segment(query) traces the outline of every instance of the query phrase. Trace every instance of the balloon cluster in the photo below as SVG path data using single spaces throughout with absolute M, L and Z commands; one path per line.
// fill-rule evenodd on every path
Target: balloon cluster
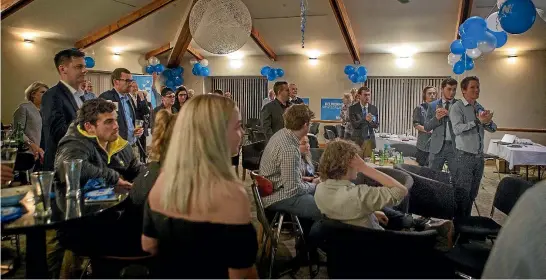
M 95 65 L 95 61 L 92 57 L 88 56 L 84 56 L 86 57 L 84 59 L 86 68 L 93 68 Z
M 487 20 L 477 16 L 467 19 L 459 28 L 459 34 L 461 38 L 452 42 L 450 48 L 451 52 L 448 56 L 448 63 L 453 66 L 453 72 L 458 75 L 463 74 L 465 71 L 474 69 L 474 64 L 473 60 L 479 57 L 483 54 L 488 54 L 492 52 L 497 48 L 501 48 L 507 43 L 508 37 L 508 33 L 513 34 L 520 34 L 530 29 L 536 18 L 536 8 L 531 0 L 498 0 L 499 11 L 488 16 Z
M 274 81 L 275 79 L 283 77 L 285 73 L 283 69 L 279 68 L 273 68 L 269 66 L 266 66 L 262 67 L 260 72 L 262 76 L 266 76 L 269 81 Z
M 200 61 L 195 60 L 197 59 L 191 59 L 190 62 L 193 66 L 192 70 L 192 74 L 196 76 L 202 76 L 206 77 L 210 75 L 210 70 L 208 67 L 209 63 L 207 59 L 203 59 Z
M 367 79 L 367 68 L 363 66 L 360 66 L 357 68 L 352 65 L 346 65 L 344 69 L 344 72 L 352 83 L 362 83 L 366 81 Z
M 170 88 L 173 89 L 182 85 L 183 85 L 184 81 L 183 77 L 182 76 L 184 72 L 184 68 L 180 66 L 176 66 L 178 67 L 165 69 L 162 73 L 163 76 L 165 80 L 165 85 Z
M 151 74 L 155 73 L 154 72 L 159 74 L 163 72 L 165 70 L 165 66 L 161 64 L 160 63 L 159 59 L 157 57 L 153 56 L 148 59 L 148 65 L 145 69 L 146 73 Z

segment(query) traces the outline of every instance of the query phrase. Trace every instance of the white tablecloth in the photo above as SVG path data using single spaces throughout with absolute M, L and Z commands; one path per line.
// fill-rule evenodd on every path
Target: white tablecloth
M 493 155 L 497 156 L 506 160 L 509 164 L 509 168 L 512 169 L 516 165 L 546 165 L 546 147 L 536 143 L 532 145 L 521 145 L 521 148 L 510 147 L 507 145 L 501 145 L 493 142 L 501 141 L 498 139 L 491 139 L 489 145 L 487 153 Z
M 378 135 L 375 136 L 376 144 L 376 150 L 381 150 L 383 149 L 385 144 L 390 143 L 388 144 L 401 143 L 409 144 L 415 146 L 416 146 L 417 142 L 417 140 L 415 139 L 411 139 L 407 141 L 402 141 L 402 139 L 398 137 L 393 137 L 385 138 L 381 137 Z M 411 136 L 407 137 L 413 138 L 415 138 Z

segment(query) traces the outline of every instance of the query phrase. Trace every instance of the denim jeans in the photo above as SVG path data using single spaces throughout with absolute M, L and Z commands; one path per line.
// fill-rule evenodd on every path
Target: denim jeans
M 413 218 L 412 216 L 391 208 L 390 207 L 386 207 L 381 210 L 385 213 L 385 214 L 389 220 L 387 226 L 384 228 L 391 230 L 399 230 L 411 228 L 413 225 Z

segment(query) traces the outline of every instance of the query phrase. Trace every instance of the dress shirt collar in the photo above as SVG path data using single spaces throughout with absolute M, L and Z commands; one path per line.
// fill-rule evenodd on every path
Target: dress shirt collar
M 69 90 L 72 94 L 81 93 L 80 91 L 75 89 L 66 82 L 62 80 L 59 81 L 64 84 Z
M 125 94 L 119 93 L 115 88 L 114 90 L 118 93 L 120 100 L 124 101 L 127 100 L 128 100 L 128 96 L 126 95 L 129 93 Z
M 442 98 L 442 104 L 444 105 L 448 103 L 451 103 L 452 106 L 453 104 L 454 99 L 448 100 L 446 100 L 443 96 Z

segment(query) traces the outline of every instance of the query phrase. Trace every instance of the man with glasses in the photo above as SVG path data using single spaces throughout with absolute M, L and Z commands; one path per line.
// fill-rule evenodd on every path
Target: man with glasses
M 161 105 L 155 108 L 154 111 L 154 115 L 158 113 L 159 111 L 164 109 L 168 111 L 173 114 L 179 113 L 178 112 L 178 110 L 174 107 L 175 99 L 175 94 L 173 90 L 170 88 L 166 87 L 162 89 L 161 94 L 162 98 L 161 99 Z
M 135 153 L 139 151 L 137 139 L 143 134 L 144 130 L 142 127 L 136 128 L 136 111 L 135 113 L 136 106 L 129 94 L 130 88 L 133 81 L 130 71 L 124 68 L 116 68 L 111 75 L 111 81 L 114 89 L 102 93 L 99 97 L 114 103 L 116 105 L 117 115 L 117 121 L 119 125 L 119 134 L 123 139 L 127 140 L 132 147 Z

